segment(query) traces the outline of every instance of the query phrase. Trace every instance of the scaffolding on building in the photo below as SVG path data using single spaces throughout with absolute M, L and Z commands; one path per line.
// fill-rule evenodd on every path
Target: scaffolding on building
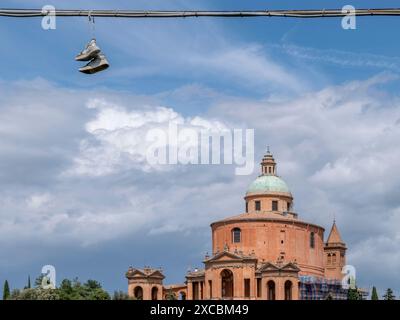
M 300 296 L 300 300 L 330 300 L 328 299 L 337 300 L 347 300 L 348 290 L 343 288 L 341 281 L 337 280 L 329 279 L 311 276 L 299 276 L 300 282 L 299 286 Z

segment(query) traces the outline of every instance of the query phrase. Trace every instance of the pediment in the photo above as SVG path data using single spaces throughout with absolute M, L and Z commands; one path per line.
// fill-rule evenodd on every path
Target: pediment
M 259 268 L 258 272 L 259 270 L 259 272 L 276 271 L 280 269 L 280 268 L 274 264 L 273 264 L 269 262 L 268 262 L 264 264 Z
M 141 271 L 137 269 L 133 269 L 135 270 L 131 270 L 127 272 L 127 276 L 129 276 L 131 278 L 136 278 L 145 277 L 146 275 Z
M 212 257 L 204 261 L 204 263 L 222 261 L 220 262 L 230 261 L 234 262 L 233 261 L 237 262 L 238 261 L 242 261 L 257 260 L 257 258 L 256 257 L 251 255 L 249 256 L 242 254 L 242 252 L 238 253 L 236 252 L 234 253 L 226 251 L 222 252 L 218 253 Z
M 159 271 L 157 270 L 152 273 L 147 275 L 147 277 L 153 277 L 160 278 L 164 278 L 164 275 Z
M 216 261 L 228 261 L 235 260 L 235 261 L 239 260 L 243 260 L 243 257 L 233 253 L 225 251 L 218 253 L 211 258 L 207 260 L 207 262 Z
M 299 272 L 300 270 L 296 264 L 292 263 L 289 263 L 285 265 L 281 268 L 281 270 L 288 271 Z
M 126 273 L 126 277 L 131 279 L 134 278 L 156 278 L 163 279 L 165 278 L 163 274 L 158 270 L 152 270 L 149 272 L 145 272 L 139 269 L 131 269 Z
M 296 264 L 292 263 L 291 262 L 283 265 L 278 265 L 268 262 L 264 264 L 258 269 L 258 272 L 272 272 L 276 271 L 295 272 L 299 272 L 300 270 L 297 266 Z

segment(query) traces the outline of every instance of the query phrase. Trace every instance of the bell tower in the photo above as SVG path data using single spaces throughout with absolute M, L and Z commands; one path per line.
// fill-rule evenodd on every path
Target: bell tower
M 346 251 L 347 249 L 345 244 L 342 240 L 338 229 L 335 221 L 334 221 L 329 235 L 324 247 L 325 274 L 325 278 L 332 279 L 340 280 L 343 278 L 342 269 L 346 264 Z

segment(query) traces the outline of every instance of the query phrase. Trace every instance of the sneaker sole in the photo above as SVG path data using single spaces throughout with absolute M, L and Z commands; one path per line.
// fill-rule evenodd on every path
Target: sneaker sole
M 78 55 L 75 59 L 77 61 L 89 61 L 99 54 L 102 51 L 99 49 L 97 49 L 93 51 L 89 54 L 82 55 Z
M 109 68 L 109 64 L 104 64 L 94 68 L 82 69 L 84 68 L 79 69 L 80 72 L 86 74 L 94 74 L 100 72 Z

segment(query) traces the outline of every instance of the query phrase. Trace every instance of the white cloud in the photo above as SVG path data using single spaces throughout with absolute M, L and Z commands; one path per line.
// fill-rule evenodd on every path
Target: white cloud
M 97 110 L 98 112 L 95 118 L 86 124 L 86 131 L 91 135 L 80 142 L 80 154 L 74 159 L 75 165 L 72 169 L 67 170 L 66 175 L 81 175 L 98 176 L 107 175 L 130 169 L 137 169 L 147 172 L 155 170 L 171 170 L 175 167 L 159 166 L 149 163 L 147 154 L 152 142 L 148 140 L 147 135 L 151 130 L 159 129 L 167 134 L 171 123 L 176 124 L 180 131 L 190 128 L 198 131 L 202 130 L 218 132 L 229 128 L 223 123 L 215 120 L 200 117 L 186 118 L 169 108 L 157 106 L 153 107 L 149 106 L 130 111 L 121 106 L 110 103 L 104 100 L 92 99 L 87 104 L 88 108 Z M 178 142 L 167 136 L 167 147 L 172 145 L 176 147 Z

